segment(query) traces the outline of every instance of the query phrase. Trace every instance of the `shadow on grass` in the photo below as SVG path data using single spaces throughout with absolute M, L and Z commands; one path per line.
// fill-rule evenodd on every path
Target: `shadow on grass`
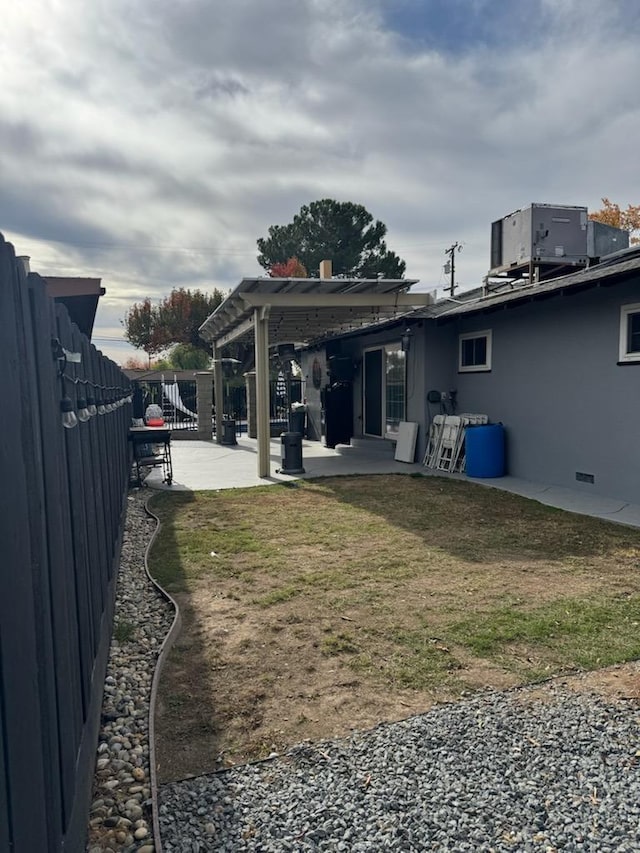
M 160 784 L 209 770 L 214 762 L 211 757 L 218 754 L 220 722 L 216 717 L 215 691 L 210 661 L 198 625 L 198 620 L 188 588 L 184 562 L 184 555 L 178 545 L 175 532 L 175 518 L 196 500 L 192 492 L 159 493 L 151 500 L 150 509 L 160 517 L 161 527 L 150 554 L 149 567 L 152 575 L 176 600 L 180 609 L 182 621 L 181 630 L 166 660 L 161 677 L 156 710 L 156 752 L 159 764 L 158 771 Z M 203 754 L 203 742 L 207 749 Z
M 344 476 L 311 481 L 342 503 L 375 514 L 393 527 L 401 528 L 456 558 L 471 562 L 559 560 L 571 557 L 602 557 L 621 549 L 636 550 L 640 568 L 640 533 L 632 528 L 551 507 L 531 499 L 461 480 L 400 474 Z

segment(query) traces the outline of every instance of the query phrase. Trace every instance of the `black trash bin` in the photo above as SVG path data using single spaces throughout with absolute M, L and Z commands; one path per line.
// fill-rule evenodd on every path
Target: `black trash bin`
M 282 463 L 278 473 L 289 474 L 298 474 L 306 472 L 303 466 L 302 453 L 302 435 L 298 432 L 286 432 L 281 434 L 281 455 Z
M 305 421 L 306 413 L 304 409 L 292 409 L 289 413 L 289 431 L 295 433 L 300 433 L 301 436 L 304 436 L 305 430 Z
M 219 443 L 223 445 L 237 445 L 236 436 L 236 423 L 234 419 L 224 419 L 222 422 L 222 432 Z

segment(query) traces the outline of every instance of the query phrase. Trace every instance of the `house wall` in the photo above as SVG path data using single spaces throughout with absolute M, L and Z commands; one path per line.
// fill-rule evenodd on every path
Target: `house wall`
M 407 361 L 407 420 L 419 422 L 416 461 L 423 458 L 430 418 L 440 411 L 438 404 L 427 405 L 428 390 L 457 391 L 457 412 L 486 413 L 492 422 L 503 422 L 507 435 L 507 473 L 526 479 L 570 488 L 592 495 L 602 495 L 640 504 L 640 478 L 636 461 L 640 453 L 640 364 L 617 365 L 621 305 L 640 302 L 640 276 L 624 283 L 592 288 L 586 291 L 458 319 L 447 323 L 426 320 L 412 326 L 413 335 Z M 364 349 L 399 341 L 405 325 L 339 340 L 340 354 L 350 356 L 359 364 L 354 380 L 354 438 L 363 436 L 362 364 Z M 492 368 L 490 372 L 458 373 L 458 334 L 492 330 Z M 312 387 L 311 367 L 316 357 L 322 365 L 322 387 L 328 382 L 326 351 L 320 348 L 301 353 L 310 419 L 321 425 L 320 391 Z M 594 484 L 576 481 L 576 471 L 594 475 Z
M 426 392 L 432 388 L 448 391 L 456 387 L 457 372 L 455 366 L 456 344 L 450 328 L 441 328 L 423 321 L 412 326 L 411 346 L 407 358 L 407 420 L 417 422 L 419 426 L 416 449 L 416 460 L 422 460 L 426 447 L 426 433 L 430 415 L 436 414 L 440 408 L 436 406 L 427 407 Z M 354 416 L 353 433 L 355 438 L 363 437 L 363 355 L 365 350 L 390 343 L 399 343 L 405 325 L 339 340 L 340 355 L 349 356 L 358 364 L 353 383 Z M 312 365 L 316 358 L 322 367 L 322 388 L 328 383 L 327 356 L 325 348 L 317 348 L 302 351 L 300 355 L 302 372 L 305 383 L 304 395 L 307 401 L 307 420 L 309 437 L 320 439 L 321 411 L 321 392 L 312 385 Z
M 406 415 L 406 420 L 419 423 L 416 459 L 420 458 L 424 451 L 424 439 L 423 435 L 425 416 L 425 354 L 426 340 L 424 323 L 413 325 L 410 349 L 407 354 Z M 393 343 L 399 345 L 406 326 L 403 324 L 396 327 L 384 329 L 378 332 L 343 340 L 341 344 L 341 350 L 344 355 L 350 355 L 359 365 L 354 378 L 353 388 L 354 410 L 354 437 L 363 437 L 364 404 L 363 395 L 363 359 L 365 350 Z
M 508 473 L 531 480 L 640 503 L 640 480 L 637 462 L 640 445 L 640 365 L 618 366 L 620 306 L 640 300 L 640 277 L 626 283 L 591 289 L 580 294 L 561 296 L 528 305 L 466 318 L 440 327 L 443 354 L 447 335 L 454 346 L 455 383 L 458 393 L 458 411 L 486 412 L 492 421 L 505 423 Z M 457 334 L 492 329 L 493 339 L 492 370 L 487 373 L 457 373 Z M 576 471 L 595 475 L 594 484 L 576 481 Z

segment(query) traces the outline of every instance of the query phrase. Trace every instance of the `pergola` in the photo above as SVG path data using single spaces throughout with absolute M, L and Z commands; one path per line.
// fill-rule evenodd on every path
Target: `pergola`
M 255 341 L 258 477 L 270 477 L 269 441 L 270 437 L 269 408 L 269 347 L 285 343 L 307 346 L 325 338 L 395 317 L 432 302 L 432 296 L 426 293 L 410 294 L 409 289 L 417 280 L 315 278 L 244 278 L 200 327 L 201 336 L 212 343 L 214 363 L 214 387 L 217 401 L 222 388 L 222 369 L 221 356 L 223 348 L 234 341 Z M 222 407 L 217 404 L 215 412 L 217 437 L 222 434 Z

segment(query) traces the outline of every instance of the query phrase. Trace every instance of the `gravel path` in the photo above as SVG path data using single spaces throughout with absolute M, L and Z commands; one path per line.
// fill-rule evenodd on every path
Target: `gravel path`
M 149 706 L 153 674 L 161 645 L 172 624 L 173 610 L 147 577 L 144 566 L 145 551 L 156 526 L 155 521 L 145 513 L 144 504 L 149 494 L 148 490 L 137 489 L 130 491 L 116 594 L 114 637 L 111 644 L 104 693 L 89 830 L 88 850 L 92 853 L 116 853 L 122 852 L 153 853 L 149 753 Z
M 283 757 L 164 786 L 160 792 L 160 818 L 164 852 L 181 851 L 459 851 L 591 851 L 617 853 L 640 850 L 640 729 L 637 705 L 626 702 L 607 702 L 591 694 L 581 694 L 550 685 L 540 699 L 540 688 L 526 688 L 506 693 L 488 692 L 468 701 L 439 707 L 426 714 L 337 741 L 296 747 Z

